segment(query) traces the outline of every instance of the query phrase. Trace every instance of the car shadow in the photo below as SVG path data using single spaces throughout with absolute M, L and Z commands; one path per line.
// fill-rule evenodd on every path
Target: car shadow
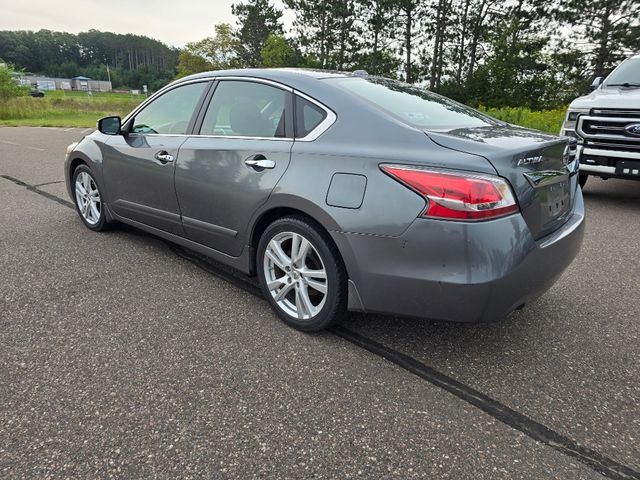
M 532 312 L 537 308 L 533 305 L 529 313 L 515 312 L 507 317 L 490 322 L 476 323 L 447 322 L 438 320 L 405 318 L 372 314 L 353 313 L 342 325 L 346 328 L 357 332 L 361 335 L 381 343 L 388 347 L 397 349 L 409 355 L 434 359 L 438 357 L 445 359 L 457 354 L 479 361 L 486 359 L 491 363 L 499 360 L 501 352 L 531 348 L 531 339 L 542 326 L 531 321 Z
M 625 204 L 634 205 L 640 208 L 640 181 L 613 179 L 604 180 L 600 178 L 590 176 L 583 190 L 583 194 L 587 203 L 590 200 L 596 200 L 600 203 L 604 204 L 608 203 L 615 204 Z

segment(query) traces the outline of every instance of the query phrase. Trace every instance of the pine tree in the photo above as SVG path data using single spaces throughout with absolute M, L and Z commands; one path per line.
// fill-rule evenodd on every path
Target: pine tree
M 400 51 L 404 58 L 404 80 L 409 83 L 415 80 L 417 69 L 413 55 L 418 44 L 422 40 L 418 34 L 419 19 L 423 16 L 425 6 L 423 0 L 400 0 L 396 2 L 398 9 L 399 37 L 402 38 Z
M 257 67 L 262 65 L 262 58 L 261 51 L 265 47 L 269 35 L 283 35 L 283 31 L 280 19 L 282 16 L 282 11 L 277 9 L 267 0 L 248 0 L 245 2 L 232 5 L 232 12 L 238 19 L 238 27 L 235 33 L 238 43 L 238 55 L 242 64 L 248 67 Z
M 392 77 L 396 77 L 399 64 L 399 60 L 393 53 L 393 45 L 395 41 L 395 33 L 394 29 L 397 10 L 395 0 L 361 0 L 357 6 L 357 13 L 362 23 L 362 42 L 360 46 L 360 51 L 355 54 L 355 61 L 357 68 L 366 70 L 369 74 L 381 75 Z
M 604 76 L 631 51 L 640 49 L 640 2 L 636 0 L 593 0 L 589 2 L 583 2 L 576 0 L 567 0 L 557 5 L 555 12 L 557 18 L 567 26 L 572 27 L 579 40 L 585 43 L 580 47 L 586 52 L 590 59 L 594 76 Z

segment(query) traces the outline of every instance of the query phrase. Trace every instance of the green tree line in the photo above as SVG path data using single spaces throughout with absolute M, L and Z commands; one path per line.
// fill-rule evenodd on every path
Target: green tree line
M 286 32 L 282 23 L 283 13 L 268 0 L 247 0 L 233 5 L 237 24 L 217 24 L 213 36 L 187 45 L 179 56 L 178 71 L 181 76 L 208 69 L 243 67 L 308 67 L 342 70 L 365 70 L 369 73 L 398 78 L 411 83 L 417 83 L 468 104 L 492 107 L 526 107 L 535 110 L 563 105 L 576 96 L 584 93 L 594 77 L 606 74 L 627 55 L 640 51 L 640 2 L 636 0 L 475 0 L 282 0 L 295 19 L 292 28 Z
M 587 3 L 576 0 L 282 0 L 285 10 L 294 20 L 290 28 L 284 28 L 283 12 L 269 0 L 243 0 L 231 6 L 237 23 L 215 25 L 210 36 L 178 50 L 146 37 L 93 31 L 74 34 L 46 31 L 0 31 L 0 58 L 27 71 L 65 77 L 81 74 L 97 79 L 106 79 L 106 65 L 110 66 L 114 86 L 137 88 L 146 83 L 154 90 L 174 77 L 215 69 L 255 67 L 300 67 L 345 70 L 361 70 L 419 84 L 465 103 L 493 108 L 524 107 L 535 110 L 560 106 L 586 90 L 594 76 L 605 75 L 626 56 L 640 51 L 640 2 L 636 0 L 593 0 Z
M 107 64 L 114 87 L 140 88 L 144 83 L 153 89 L 159 88 L 174 77 L 179 50 L 167 46 L 161 42 L 147 37 L 130 34 L 125 35 L 93 30 L 76 34 L 41 30 L 39 31 L 0 31 L 0 58 L 19 68 L 33 73 L 66 78 L 82 75 L 98 80 L 108 80 Z

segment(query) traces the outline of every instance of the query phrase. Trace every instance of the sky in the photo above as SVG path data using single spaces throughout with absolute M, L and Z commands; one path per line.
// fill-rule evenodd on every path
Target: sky
M 35 30 L 44 29 L 74 33 L 93 29 L 118 33 L 130 33 L 144 35 L 161 41 L 171 46 L 181 47 L 189 42 L 196 41 L 213 34 L 213 25 L 222 22 L 235 24 L 235 19 L 231 12 L 231 5 L 242 0 L 25 0 L 0 0 L 0 30 Z M 291 14 L 284 16 L 285 25 L 290 26 L 292 22 Z M 282 10 L 282 0 L 273 0 L 274 5 Z

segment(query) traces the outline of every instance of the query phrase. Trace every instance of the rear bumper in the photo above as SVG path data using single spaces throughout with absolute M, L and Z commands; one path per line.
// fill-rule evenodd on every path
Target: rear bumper
M 343 255 L 350 279 L 350 309 L 404 316 L 463 322 L 487 321 L 502 318 L 518 307 L 536 298 L 549 289 L 575 257 L 580 249 L 584 232 L 584 206 L 581 192 L 578 188 L 570 217 L 564 225 L 550 235 L 536 241 L 532 236 L 522 216 L 515 215 L 486 222 L 471 223 L 418 219 L 399 237 L 387 237 L 333 232 L 332 235 Z

